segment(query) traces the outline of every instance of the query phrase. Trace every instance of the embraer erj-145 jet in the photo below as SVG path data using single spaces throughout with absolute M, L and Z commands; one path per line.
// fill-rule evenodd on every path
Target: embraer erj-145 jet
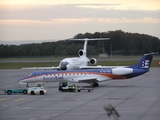
M 92 85 L 93 87 L 97 87 L 99 85 L 98 82 L 102 82 L 114 79 L 126 79 L 138 76 L 143 74 L 149 71 L 150 66 L 152 61 L 153 55 L 157 54 L 159 53 L 156 52 L 152 53 L 144 54 L 144 55 L 139 62 L 135 65 L 134 65 L 123 67 L 110 68 L 96 69 L 78 70 L 73 70 L 59 71 L 55 70 L 49 71 L 38 71 L 34 72 L 27 76 L 22 78 L 19 80 L 17 81 L 21 84 L 26 84 L 36 82 L 59 82 L 64 81 L 82 83 L 88 83 Z
M 41 69 L 46 70 L 52 69 L 56 70 L 54 69 L 61 70 L 69 70 L 82 69 L 87 67 L 89 69 L 95 67 L 93 66 L 88 66 L 88 62 L 89 63 L 93 65 L 95 65 L 97 62 L 98 61 L 94 58 L 88 59 L 86 55 L 87 53 L 87 43 L 88 41 L 101 40 L 110 40 L 110 38 L 98 38 L 90 39 L 84 38 L 86 39 L 69 39 L 67 40 L 83 41 L 84 41 L 84 47 L 82 51 L 82 49 L 78 51 L 78 53 L 79 57 L 67 58 L 63 59 L 59 64 L 60 65 L 56 67 L 52 66 L 54 67 L 41 67 L 25 68 L 21 68 L 24 69 L 33 69 L 37 70 Z

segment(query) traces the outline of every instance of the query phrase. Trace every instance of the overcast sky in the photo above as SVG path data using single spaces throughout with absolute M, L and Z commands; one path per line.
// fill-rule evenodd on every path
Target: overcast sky
M 14 41 L 11 43 L 20 44 L 28 42 L 32 42 L 32 40 L 41 41 L 60 40 L 74 37 L 75 34 L 81 33 L 92 32 L 90 33 L 99 32 L 104 32 L 118 30 L 122 30 L 126 32 L 148 34 L 160 38 L 160 0 L 132 0 L 134 1 L 128 0 L 83 0 L 79 1 L 73 0 L 0 0 L 0 44 L 9 41 Z

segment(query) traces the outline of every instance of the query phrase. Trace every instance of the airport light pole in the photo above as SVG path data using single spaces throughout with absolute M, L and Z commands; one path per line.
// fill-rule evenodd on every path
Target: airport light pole
M 112 41 L 110 39 L 110 56 L 112 56 Z

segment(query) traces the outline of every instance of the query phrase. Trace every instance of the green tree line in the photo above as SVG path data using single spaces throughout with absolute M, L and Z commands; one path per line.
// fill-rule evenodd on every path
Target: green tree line
M 78 34 L 73 37 L 74 38 L 109 38 L 112 40 L 106 41 L 89 41 L 88 43 L 87 54 L 90 55 L 97 55 L 103 52 L 103 46 L 106 53 L 110 55 L 111 51 L 113 55 L 131 55 L 142 54 L 150 52 L 160 52 L 160 42 L 159 38 L 152 36 L 144 34 L 135 33 L 131 33 L 125 32 L 121 30 L 117 30 L 115 31 L 102 32 L 88 33 L 88 32 L 83 34 L 81 33 Z M 10 57 L 24 57 L 45 56 L 77 56 L 77 53 L 79 49 L 83 49 L 83 46 L 84 42 L 80 41 L 79 41 L 59 40 L 61 41 L 53 42 L 33 43 L 32 44 L 12 45 L 5 45 L 1 44 L 0 47 L 0 56 L 1 58 Z

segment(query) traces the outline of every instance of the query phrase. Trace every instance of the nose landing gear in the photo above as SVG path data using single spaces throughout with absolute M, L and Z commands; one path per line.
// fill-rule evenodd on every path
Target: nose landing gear
M 27 82 L 26 86 L 28 89 L 29 86 Z
M 95 82 L 90 85 L 93 87 L 98 87 L 99 85 L 99 84 Z

